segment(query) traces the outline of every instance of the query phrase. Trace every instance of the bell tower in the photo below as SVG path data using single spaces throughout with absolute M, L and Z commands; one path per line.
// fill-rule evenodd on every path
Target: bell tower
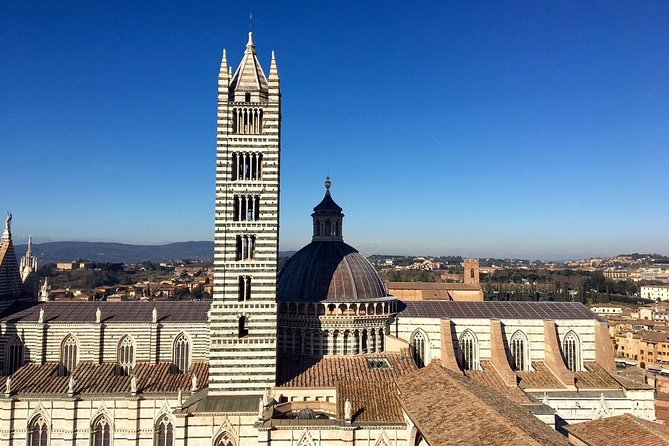
M 273 51 L 268 79 L 265 75 L 257 56 L 252 32 L 248 35 L 248 40 L 242 60 L 233 76 L 228 65 L 227 55 L 224 50 L 218 81 L 215 231 L 214 266 L 214 293 L 210 316 L 210 359 L 209 394 L 260 394 L 276 383 L 276 288 L 278 255 L 281 104 L 278 69 Z

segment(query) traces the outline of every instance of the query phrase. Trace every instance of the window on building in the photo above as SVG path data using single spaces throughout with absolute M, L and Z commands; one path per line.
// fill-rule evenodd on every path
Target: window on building
M 182 333 L 175 339 L 173 349 L 173 362 L 180 373 L 187 373 L 190 366 L 190 344 L 188 338 Z
M 168 416 L 164 415 L 158 421 L 155 431 L 155 446 L 174 446 L 174 428 L 172 422 Z
M 239 276 L 238 281 L 238 301 L 242 302 L 243 301 L 249 301 L 251 298 L 251 288 L 252 278 L 249 276 Z
M 233 221 L 259 221 L 260 196 L 258 195 L 251 196 L 241 195 L 234 195 L 233 200 L 233 214 L 234 212 Z
M 511 338 L 510 345 L 510 350 L 512 363 L 514 370 L 521 371 L 529 370 L 529 343 L 524 333 L 518 330 Z
M 248 335 L 247 318 L 246 316 L 240 316 L 238 322 L 238 335 L 240 338 Z
M 254 235 L 238 235 L 236 238 L 236 260 L 241 261 L 250 260 L 255 258 L 256 239 Z
M 232 154 L 232 181 L 256 181 L 262 179 L 262 167 L 263 155 L 259 153 L 248 153 L 241 152 Z
M 22 341 L 19 337 L 15 335 L 7 342 L 5 351 L 6 353 L 6 362 L 5 366 L 6 370 L 6 374 L 10 375 L 20 368 L 24 362 L 24 345 Z
M 250 92 L 246 92 L 245 95 L 245 102 L 250 102 L 251 100 L 251 94 Z
M 369 368 L 374 369 L 391 369 L 392 365 L 391 364 L 387 358 L 369 358 L 367 359 Z
M 117 355 L 117 361 L 119 368 L 120 374 L 125 375 L 130 375 L 134 366 L 135 362 L 135 358 L 134 353 L 135 353 L 134 342 L 129 336 L 125 336 L 120 342 L 118 346 Z
M 27 446 L 48 446 L 48 426 L 45 418 L 41 416 L 38 416 L 29 424 L 28 439 Z
M 471 331 L 465 331 L 461 337 L 459 343 L 459 348 L 461 356 L 463 370 L 475 370 L 479 369 L 478 362 L 478 346 L 477 339 Z
M 236 446 L 236 444 L 233 437 L 227 432 L 224 432 L 216 439 L 215 446 Z
M 68 335 L 62 344 L 61 349 L 61 360 L 62 370 L 63 374 L 68 375 L 72 373 L 78 362 L 78 343 L 76 339 L 73 335 Z
M 92 446 L 110 446 L 111 436 L 111 426 L 109 422 L 106 417 L 102 416 L 97 418 L 93 425 L 93 428 L 91 432 L 91 440 Z
M 574 372 L 581 370 L 580 361 L 580 343 L 578 338 L 576 334 L 571 330 L 565 337 L 563 341 L 563 353 L 564 359 L 568 369 Z
M 417 331 L 413 334 L 411 343 L 413 356 L 416 365 L 420 368 L 426 366 L 426 349 L 427 339 L 425 334 L 421 331 Z

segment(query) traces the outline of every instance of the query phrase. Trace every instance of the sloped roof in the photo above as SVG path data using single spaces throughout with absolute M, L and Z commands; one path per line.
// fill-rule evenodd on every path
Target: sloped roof
M 669 427 L 641 419 L 629 414 L 612 417 L 565 426 L 570 437 L 575 437 L 588 446 L 625 446 L 631 444 L 638 446 L 669 446 Z
M 463 302 L 455 301 L 405 301 L 399 305 L 400 316 L 408 317 L 453 318 L 492 319 L 503 319 L 507 318 L 520 319 L 550 319 L 554 320 L 567 319 L 591 319 L 601 321 L 605 321 L 581 303 L 565 302 L 540 302 L 498 301 Z
M 192 376 L 196 374 L 199 388 L 206 386 L 208 382 L 208 364 L 204 362 L 193 362 L 188 372 L 184 374 L 178 373 L 171 362 L 160 362 L 156 363 L 140 362 L 133 368 L 133 375 L 137 376 L 138 393 L 176 393 L 180 389 L 184 392 L 190 392 Z M 29 363 L 18 369 L 11 377 L 11 387 L 12 393 L 24 396 L 50 394 L 67 394 L 68 390 L 69 377 L 59 373 L 62 366 L 58 363 L 51 363 L 41 364 Z M 107 363 L 99 364 L 95 363 L 81 362 L 75 368 L 72 375 L 75 381 L 75 394 L 98 394 L 121 395 L 130 394 L 130 383 L 131 377 L 118 374 L 116 363 Z M 6 381 L 2 380 L 0 386 L 4 394 Z
M 157 309 L 159 323 L 170 322 L 174 323 L 187 322 L 206 323 L 208 319 L 208 313 L 212 301 L 138 301 L 116 302 L 92 301 L 53 301 L 51 302 L 43 302 L 18 312 L 0 318 L 0 322 L 38 322 L 40 309 L 44 309 L 44 322 L 53 323 L 86 322 L 96 322 L 96 309 L 100 307 L 103 323 L 119 323 L 136 322 L 151 323 L 153 308 Z
M 253 41 L 253 34 L 249 31 L 249 38 L 243 58 L 232 79 L 230 85 L 230 90 L 234 91 L 238 90 L 243 91 L 260 91 L 266 93 L 268 92 L 268 86 L 267 79 L 264 73 L 261 65 L 258 59 Z
M 520 405 L 513 402 L 488 387 L 446 370 L 435 360 L 429 366 L 395 379 L 401 394 L 399 398 L 403 408 L 430 445 L 450 446 L 482 444 L 489 445 L 569 445 L 567 440 Z
M 286 387 L 336 387 L 339 381 L 390 382 L 393 378 L 416 370 L 416 366 L 407 349 L 399 353 L 380 353 L 368 355 L 342 356 L 323 357 L 319 358 L 297 355 L 280 355 L 277 369 L 279 386 Z M 390 364 L 390 368 L 371 368 L 367 358 L 386 358 Z

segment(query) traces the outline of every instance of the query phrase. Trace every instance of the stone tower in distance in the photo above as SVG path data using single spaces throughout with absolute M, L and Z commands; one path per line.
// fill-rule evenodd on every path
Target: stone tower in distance
M 233 76 L 228 65 L 224 50 L 218 82 L 215 232 L 214 265 L 214 293 L 210 316 L 210 353 L 209 394 L 261 394 L 266 389 L 276 384 L 276 290 L 278 251 L 279 216 L 281 101 L 278 70 L 273 52 L 268 79 L 258 61 L 252 33 L 250 33 L 242 61 Z
M 468 258 L 464 260 L 464 284 L 473 284 L 478 285 L 480 281 L 480 275 L 479 271 L 480 267 L 478 258 Z

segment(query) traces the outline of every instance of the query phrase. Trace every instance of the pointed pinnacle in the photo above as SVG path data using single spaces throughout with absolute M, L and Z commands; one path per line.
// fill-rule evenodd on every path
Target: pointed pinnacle
M 278 69 L 276 60 L 275 53 L 276 52 L 272 51 L 271 63 L 269 75 L 269 79 L 274 80 L 278 80 L 279 77 L 278 73 Z
M 253 33 L 251 32 L 248 33 L 248 37 L 247 48 L 248 46 L 252 46 L 254 45 L 253 38 Z
M 221 73 L 225 73 L 227 74 L 229 68 L 227 62 L 227 52 L 224 48 L 222 58 L 220 71 Z

